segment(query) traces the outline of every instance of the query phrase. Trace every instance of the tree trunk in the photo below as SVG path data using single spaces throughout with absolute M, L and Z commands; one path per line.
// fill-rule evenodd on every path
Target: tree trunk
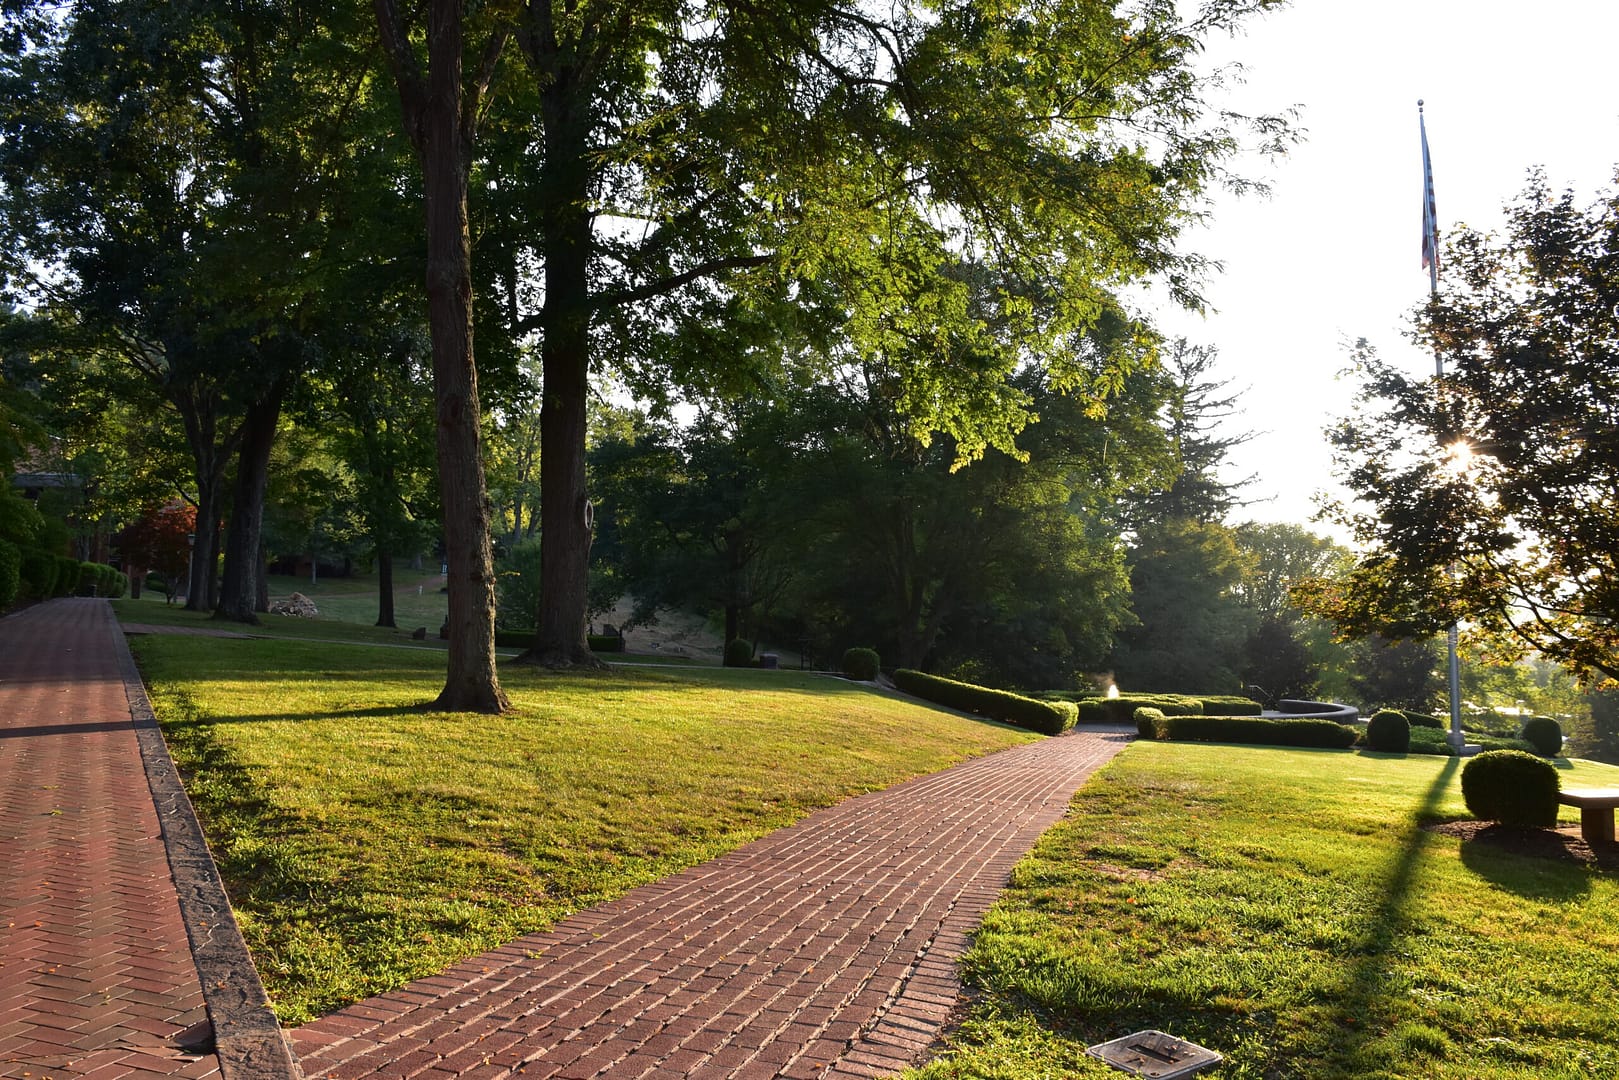
M 376 561 L 378 573 L 379 601 L 379 614 L 375 625 L 379 627 L 396 628 L 394 603 L 393 564 L 392 557 L 384 542 L 378 540 L 376 546 Z
M 473 346 L 473 309 L 468 198 L 471 138 L 462 121 L 462 33 L 460 5 L 452 0 L 433 0 L 428 17 L 429 77 L 419 119 L 426 216 L 427 252 L 426 288 L 433 355 L 437 452 L 448 574 L 449 653 L 446 683 L 433 707 L 447 711 L 499 713 L 511 707 L 498 682 L 494 647 L 495 583 L 489 528 L 489 506 L 480 447 L 480 414 Z
M 226 466 L 242 434 L 240 427 L 222 442 L 216 442 L 218 419 L 218 403 L 215 395 L 194 385 L 178 385 L 169 388 L 169 397 L 182 417 L 192 458 L 197 490 L 197 510 L 185 593 L 187 610 L 200 611 L 211 610 L 215 600 L 214 571 L 218 552 L 217 525 L 223 513 L 222 499 Z
M 255 602 L 255 612 L 265 615 L 269 610 L 268 567 L 268 551 L 261 541 L 257 564 Z
M 286 384 L 279 379 L 267 394 L 248 408 L 239 452 L 233 510 L 227 535 L 224 572 L 214 618 L 256 625 L 260 623 L 256 613 L 259 581 L 264 571 L 261 561 L 262 516 L 269 464 Z
M 540 481 L 541 590 L 534 645 L 520 659 L 550 667 L 606 667 L 587 646 L 587 574 L 591 531 L 585 467 L 590 313 L 588 275 L 593 235 L 589 213 L 588 104 L 572 68 L 563 68 L 541 94 L 546 154 L 543 165 L 540 231 L 545 257 L 545 300 L 543 315 Z
M 734 603 L 726 603 L 724 610 L 725 625 L 724 640 L 726 646 L 740 636 L 741 611 L 740 607 Z
M 216 475 L 205 478 L 199 473 L 197 508 L 193 541 L 191 546 L 185 608 L 194 611 L 211 611 L 211 595 L 214 591 L 214 569 L 217 557 L 217 525 L 222 511 L 220 506 L 223 477 Z

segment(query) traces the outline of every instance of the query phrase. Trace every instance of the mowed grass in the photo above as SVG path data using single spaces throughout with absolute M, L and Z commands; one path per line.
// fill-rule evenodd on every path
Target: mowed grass
M 835 680 L 795 673 L 716 669 L 616 670 L 603 674 L 559 675 L 506 666 L 500 675 L 516 709 L 503 717 L 435 714 L 418 708 L 442 688 L 443 658 L 430 652 L 285 640 L 234 640 L 152 635 L 131 638 L 172 751 L 184 775 L 279 1018 L 292 1025 L 550 925 L 577 910 L 723 853 L 834 801 L 1034 738 L 1026 732 L 921 707 Z
M 982 994 L 949 1055 L 907 1075 L 915 1080 L 1120 1076 L 1085 1054 L 1085 1047 L 1143 1029 L 1158 1028 L 1223 1052 L 1227 1064 L 1199 1076 L 1231 1078 L 1578 1078 L 1619 1075 L 1619 884 L 1615 874 L 1510 853 L 1421 829 L 1422 823 L 1464 818 L 1457 759 L 1146 742 L 1132 746 L 1077 795 L 1070 815 L 1015 870 L 1012 887 L 990 912 L 965 962 L 966 975 Z M 1619 768 L 1565 761 L 1564 785 L 1619 784 Z

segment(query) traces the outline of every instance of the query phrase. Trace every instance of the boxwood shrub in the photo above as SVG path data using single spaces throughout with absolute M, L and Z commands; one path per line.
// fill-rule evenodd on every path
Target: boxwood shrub
M 80 584 L 79 579 L 83 564 L 68 556 L 56 556 L 54 560 L 57 567 L 57 574 L 51 596 L 62 597 L 75 595 Z
M 614 652 L 621 653 L 626 651 L 626 639 L 622 634 L 614 635 L 588 634 L 587 643 L 591 651 L 606 653 Z
M 1563 733 L 1557 721 L 1549 717 L 1532 717 L 1523 724 L 1520 737 L 1525 741 L 1532 745 L 1540 756 L 1549 758 L 1557 756 L 1561 752 L 1563 741 Z
M 1353 744 L 1358 734 L 1355 730 L 1329 720 L 1301 719 L 1274 719 L 1246 716 L 1166 716 L 1155 722 L 1156 738 L 1174 741 L 1216 742 L 1323 748 L 1347 748 Z
M 1373 751 L 1404 754 L 1409 751 L 1411 743 L 1411 725 L 1404 714 L 1399 710 L 1386 709 L 1375 712 L 1369 720 L 1365 735 L 1366 746 Z
M 725 644 L 723 655 L 723 666 L 730 667 L 751 667 L 753 662 L 753 644 L 743 639 L 732 639 Z
M 1469 759 L 1462 769 L 1461 783 L 1464 800 L 1470 813 L 1476 818 L 1513 825 L 1552 827 L 1556 825 L 1560 784 L 1556 768 L 1542 758 L 1517 750 L 1493 750 L 1483 752 Z
M 1165 714 L 1157 708 L 1143 706 L 1137 708 L 1134 715 L 1138 736 L 1142 739 L 1156 739 L 1158 735 L 1158 724 L 1165 719 Z
M 42 550 L 28 548 L 21 551 L 20 568 L 20 589 L 22 597 L 29 600 L 42 600 L 54 595 L 59 569 L 55 557 Z
M 1206 695 L 1200 697 L 1202 707 L 1201 712 L 1206 715 L 1239 716 L 1260 716 L 1263 711 L 1263 704 L 1241 695 Z
M 496 629 L 495 636 L 496 647 L 526 649 L 532 645 L 536 631 L 532 629 Z M 589 634 L 586 639 L 591 652 L 624 652 L 625 640 L 622 636 Z
M 1050 735 L 1056 735 L 1072 727 L 1077 720 L 1078 710 L 1074 702 L 1044 701 L 1004 691 L 982 687 L 908 669 L 899 669 L 893 674 L 895 685 L 902 691 L 927 700 Z
M 880 657 L 875 649 L 863 647 L 854 647 L 846 650 L 842 657 L 841 669 L 843 674 L 851 679 L 859 681 L 872 681 L 877 678 L 880 670 Z
M 1394 710 L 1400 712 L 1405 718 L 1411 727 L 1423 727 L 1433 729 L 1448 730 L 1449 722 L 1433 715 L 1406 710 Z

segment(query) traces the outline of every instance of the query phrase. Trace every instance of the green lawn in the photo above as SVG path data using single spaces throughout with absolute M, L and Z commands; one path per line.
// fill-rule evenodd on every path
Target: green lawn
M 509 667 L 501 674 L 516 711 L 500 718 L 421 712 L 443 684 L 443 657 L 434 652 L 293 640 L 236 640 L 150 635 L 131 638 L 172 751 L 184 774 L 279 1017 L 291 1025 L 549 925 L 560 917 L 724 852 L 827 804 L 1034 737 L 1009 727 L 965 719 L 813 675 L 715 668 L 615 670 L 594 675 L 556 675 Z M 146 619 L 147 604 L 118 606 L 124 620 Z M 304 633 L 306 620 L 273 621 L 278 633 Z M 171 611 L 165 616 L 194 624 L 200 617 Z
M 982 995 L 952 1054 L 908 1075 L 915 1080 L 958 1078 L 1116 1077 L 1122 1075 L 1085 1057 L 1083 1047 L 1148 1027 L 1167 1030 L 1227 1054 L 1227 1065 L 1201 1076 L 1236 1078 L 1434 1077 L 1461 1080 L 1619 1076 L 1619 885 L 1615 874 L 1520 856 L 1420 829 L 1423 822 L 1464 818 L 1457 759 L 1162 743 L 1135 744 L 1077 795 L 1072 812 L 1015 871 L 1013 886 L 989 914 L 964 967 Z M 1565 784 L 1619 784 L 1619 768 L 1561 761 Z

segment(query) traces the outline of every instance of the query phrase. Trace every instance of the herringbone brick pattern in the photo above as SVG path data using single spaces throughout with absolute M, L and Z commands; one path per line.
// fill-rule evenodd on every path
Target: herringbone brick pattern
M 931 1044 L 958 995 L 955 965 L 970 932 L 1005 882 L 1012 865 L 1063 812 L 1077 787 L 1128 740 L 1123 732 L 1085 731 L 1005 751 L 835 806 L 728 855 L 571 918 L 548 933 L 537 934 L 312 1023 L 291 1033 L 306 1076 L 349 1080 L 369 1076 L 444 1080 L 449 1076 L 549 1078 L 753 1078 L 866 1077 L 886 1075 L 907 1066 Z
M 201 988 L 183 925 L 113 646 L 119 628 L 105 600 L 55 600 L 0 621 L 0 1038 L 0 1078 L 109 1080 L 163 1076 L 203 1077 L 217 1072 L 216 1057 L 178 1054 L 172 1037 L 206 1018 Z

